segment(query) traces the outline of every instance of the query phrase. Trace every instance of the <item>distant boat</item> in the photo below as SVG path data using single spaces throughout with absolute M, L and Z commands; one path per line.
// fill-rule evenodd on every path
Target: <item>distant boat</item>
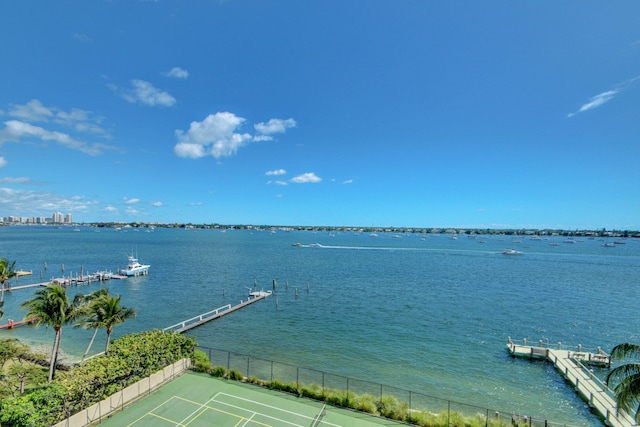
M 601 245 L 604 247 L 615 247 L 615 243 L 605 243 Z
M 128 276 L 132 276 L 147 275 L 150 267 L 150 265 L 143 265 L 138 262 L 138 259 L 133 256 L 128 256 L 128 263 L 126 268 L 118 271 L 118 274 Z
M 513 249 L 508 249 L 503 251 L 502 250 L 502 254 L 507 255 L 523 255 L 523 253 L 522 251 L 518 251 Z
M 560 243 L 556 242 L 552 242 L 551 244 L 550 242 L 550 246 L 560 246 Z
M 299 247 L 303 246 L 302 245 L 301 243 L 297 242 L 295 243 L 293 243 L 292 246 Z

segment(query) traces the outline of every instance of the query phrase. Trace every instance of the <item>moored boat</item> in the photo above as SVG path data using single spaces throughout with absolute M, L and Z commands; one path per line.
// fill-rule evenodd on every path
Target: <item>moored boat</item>
M 138 262 L 138 259 L 133 256 L 128 256 L 128 263 L 126 268 L 118 271 L 118 274 L 128 276 L 132 276 L 147 275 L 150 267 L 150 265 L 143 265 Z

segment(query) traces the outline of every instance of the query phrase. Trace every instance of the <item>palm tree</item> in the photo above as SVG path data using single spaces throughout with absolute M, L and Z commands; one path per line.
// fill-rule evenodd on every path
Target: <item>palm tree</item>
M 84 315 L 80 317 L 80 321 L 74 327 L 82 327 L 85 329 L 93 329 L 94 331 L 87 348 L 84 353 L 80 363 L 82 363 L 88 354 L 93 344 L 99 328 L 104 327 L 99 311 L 96 309 L 100 306 L 95 302 L 98 298 L 109 294 L 107 288 L 101 288 L 86 296 L 85 296 L 83 301 L 84 305 L 83 304 Z
M 136 310 L 132 308 L 128 308 L 120 306 L 120 295 L 112 296 L 107 294 L 96 299 L 95 303 L 97 306 L 97 312 L 107 331 L 107 337 L 105 351 L 107 354 L 109 347 L 111 334 L 114 326 L 123 323 L 128 319 L 132 319 L 136 317 Z
M 0 258 L 0 283 L 1 287 L 0 294 L 0 302 L 2 302 L 4 297 L 5 285 L 8 280 L 16 276 L 17 274 L 15 267 L 16 261 L 9 263 L 6 258 Z
M 35 319 L 36 326 L 46 325 L 52 327 L 55 332 L 55 337 L 51 357 L 48 381 L 51 382 L 54 376 L 61 339 L 61 334 L 63 325 L 73 321 L 83 313 L 79 306 L 82 299 L 82 295 L 78 295 L 74 298 L 73 303 L 70 303 L 66 293 L 66 289 L 60 285 L 56 284 L 51 284 L 38 290 L 32 299 L 26 301 L 21 305 L 21 309 L 27 310 L 26 317 Z
M 618 404 L 618 408 L 630 414 L 635 414 L 636 423 L 640 423 L 640 345 L 626 343 L 615 346 L 611 353 L 611 358 L 615 360 L 630 359 L 634 359 L 634 361 L 620 365 L 609 372 L 606 379 L 606 384 L 613 390 Z

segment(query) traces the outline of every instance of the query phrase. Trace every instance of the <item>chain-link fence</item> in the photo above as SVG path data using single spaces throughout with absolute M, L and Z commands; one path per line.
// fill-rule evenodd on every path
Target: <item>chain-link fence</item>
M 243 354 L 201 346 L 197 348 L 207 355 L 213 368 L 222 367 L 230 377 L 242 376 L 245 380 L 273 388 L 277 388 L 325 401 L 334 405 L 385 415 L 391 418 L 415 424 L 453 427 L 462 426 L 480 426 L 557 427 L 569 425 L 517 414 L 508 413 L 453 401 L 378 383 L 356 379 Z

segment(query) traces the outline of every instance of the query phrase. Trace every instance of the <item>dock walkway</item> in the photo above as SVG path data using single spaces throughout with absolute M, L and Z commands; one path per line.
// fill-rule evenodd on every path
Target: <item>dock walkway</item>
M 258 291 L 250 293 L 248 299 L 234 306 L 229 304 L 191 318 L 170 326 L 163 329 L 165 331 L 172 331 L 181 333 L 221 317 L 227 314 L 247 306 L 253 303 L 272 295 L 272 291 Z
M 633 417 L 623 411 L 619 411 L 612 391 L 596 376 L 588 369 L 587 365 L 610 366 L 610 356 L 598 348 L 596 352 L 583 352 L 580 345 L 577 351 L 562 349 L 562 344 L 558 343 L 557 348 L 553 348 L 540 342 L 535 346 L 527 345 L 527 341 L 523 339 L 523 345 L 517 344 L 509 337 L 507 347 L 512 356 L 542 359 L 552 362 L 554 366 L 573 387 L 589 406 L 601 416 L 607 425 L 614 427 L 629 427 L 637 425 Z

